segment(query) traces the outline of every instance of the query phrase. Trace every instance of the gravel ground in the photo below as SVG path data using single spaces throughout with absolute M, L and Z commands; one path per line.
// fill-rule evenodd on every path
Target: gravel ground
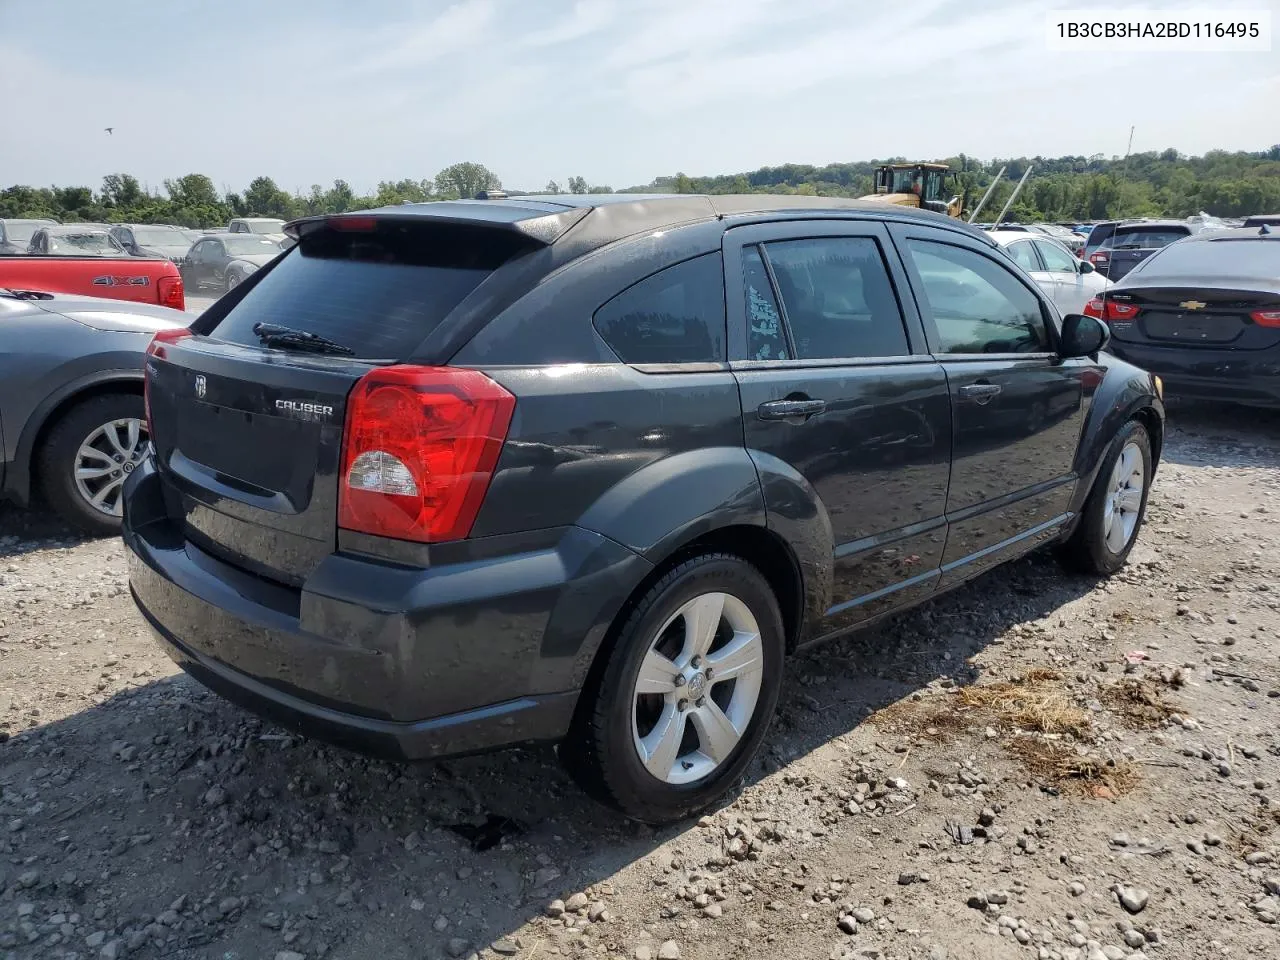
M 413 767 L 374 762 L 298 739 L 231 706 L 184 678 L 151 644 L 129 599 L 120 544 L 76 539 L 46 515 L 0 509 L 0 958 L 414 959 L 439 957 L 816 958 L 1018 958 L 1198 960 L 1219 955 L 1275 957 L 1280 949 L 1280 551 L 1280 419 L 1249 414 L 1176 412 L 1145 529 L 1126 569 L 1107 583 L 1062 574 L 1049 557 L 1024 559 L 882 628 L 805 653 L 793 661 L 763 760 L 731 802 L 699 822 L 658 830 L 624 822 L 584 799 L 559 771 L 551 751 L 520 751 Z

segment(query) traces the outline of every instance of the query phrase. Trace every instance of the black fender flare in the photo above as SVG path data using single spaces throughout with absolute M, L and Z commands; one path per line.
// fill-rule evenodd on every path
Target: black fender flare
M 1074 470 L 1079 478 L 1070 508 L 1078 517 L 1096 480 L 1098 471 L 1118 431 L 1124 423 L 1139 416 L 1154 416 L 1160 427 L 1161 435 L 1151 437 L 1157 453 L 1163 438 L 1164 408 L 1150 373 L 1126 365 L 1111 366 L 1092 399 L 1077 451 Z
M 573 651 L 573 661 L 564 680 L 574 689 L 581 689 L 606 641 L 610 629 L 630 597 L 658 565 L 697 538 L 721 528 L 746 525 L 766 528 L 765 503 L 753 462 L 743 447 L 719 447 L 675 454 L 652 463 L 632 473 L 597 499 L 583 514 L 574 526 L 604 539 L 613 550 L 596 547 L 593 566 L 600 568 L 587 591 L 568 592 L 557 604 L 548 624 L 543 651 L 563 654 Z
M 756 468 L 767 508 L 767 527 L 790 546 L 800 570 L 803 601 L 802 617 L 797 634 L 801 642 L 831 606 L 834 575 L 834 536 L 829 515 L 819 496 L 807 479 L 792 466 L 778 457 L 758 450 L 749 453 Z

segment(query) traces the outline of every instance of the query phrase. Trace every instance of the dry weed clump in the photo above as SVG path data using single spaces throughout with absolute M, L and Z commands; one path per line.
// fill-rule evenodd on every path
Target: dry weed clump
M 917 739 L 946 742 L 971 728 L 989 726 L 1012 736 L 1005 740 L 1005 747 L 1034 775 L 1055 786 L 1077 789 L 1085 795 L 1110 799 L 1130 791 L 1138 780 L 1137 770 L 1129 764 L 1083 753 L 1078 747 L 1092 741 L 1095 730 L 1088 711 L 1063 682 L 1059 672 L 1037 667 L 1014 679 L 964 687 L 951 694 L 896 702 L 872 715 L 872 722 L 883 729 Z M 1163 723 L 1174 711 L 1150 682 L 1127 678 L 1101 691 L 1100 699 L 1130 725 L 1145 727 Z
M 1100 695 L 1102 702 L 1130 727 L 1141 730 L 1157 728 L 1166 722 L 1177 710 L 1163 698 L 1159 690 L 1151 681 L 1134 678 L 1125 678 L 1103 689 Z
M 1110 760 L 1078 753 L 1071 745 L 1038 737 L 1018 737 L 1006 746 L 1017 757 L 1031 773 L 1058 787 L 1074 788 L 1082 794 L 1097 798 L 1114 799 L 1132 790 L 1140 778 L 1133 766 L 1126 762 Z

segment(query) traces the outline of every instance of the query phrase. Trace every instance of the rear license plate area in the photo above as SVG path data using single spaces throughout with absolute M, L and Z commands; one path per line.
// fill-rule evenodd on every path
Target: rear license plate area
M 1240 321 L 1237 317 L 1212 314 L 1187 313 L 1155 313 L 1147 315 L 1144 325 L 1148 336 L 1152 338 L 1193 343 L 1219 343 L 1232 341 L 1238 337 L 1241 331 Z

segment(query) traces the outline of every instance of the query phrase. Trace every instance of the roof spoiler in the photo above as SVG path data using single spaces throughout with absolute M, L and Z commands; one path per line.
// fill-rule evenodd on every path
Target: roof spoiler
M 402 205 L 345 213 L 311 216 L 288 222 L 284 228 L 285 235 L 298 240 L 315 231 L 330 229 L 353 231 L 373 230 L 378 222 L 392 221 L 409 224 L 465 226 L 521 235 L 538 245 L 546 246 L 553 243 L 590 212 L 590 207 L 562 208 L 550 213 L 546 207 L 515 203 L 496 203 L 480 201 L 440 201 L 427 203 Z

